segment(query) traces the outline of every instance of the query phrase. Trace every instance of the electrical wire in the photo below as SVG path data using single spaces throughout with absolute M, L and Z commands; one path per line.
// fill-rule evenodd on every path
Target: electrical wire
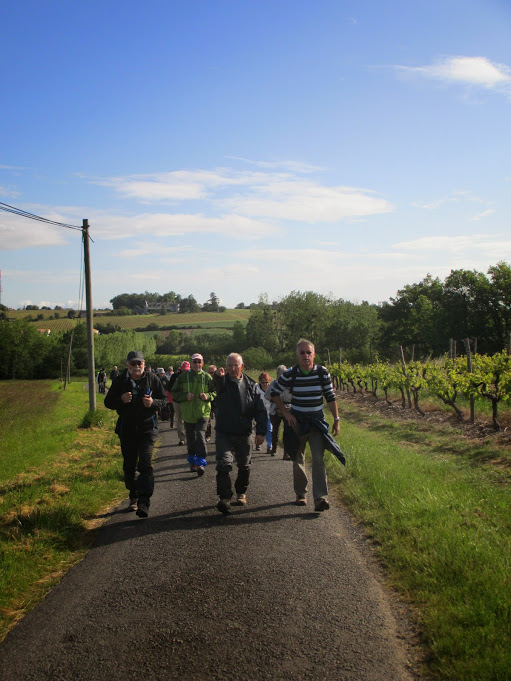
M 18 215 L 27 218 L 43 222 L 45 223 L 63 227 L 75 230 L 79 230 L 82 231 L 82 227 L 79 227 L 41 217 L 18 208 L 0 202 L 0 210 Z

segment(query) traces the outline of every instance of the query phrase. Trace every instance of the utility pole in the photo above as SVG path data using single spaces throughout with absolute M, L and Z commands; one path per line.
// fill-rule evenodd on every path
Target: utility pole
M 88 362 L 89 394 L 89 410 L 93 412 L 96 408 L 95 375 L 94 350 L 93 331 L 93 315 L 91 285 L 90 257 L 89 242 L 89 228 L 88 219 L 83 219 L 82 233 L 84 248 L 84 264 L 85 278 L 86 300 L 87 340 Z

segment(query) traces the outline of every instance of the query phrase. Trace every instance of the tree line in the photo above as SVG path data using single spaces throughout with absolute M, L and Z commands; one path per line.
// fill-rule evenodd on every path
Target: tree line
M 247 368 L 270 369 L 282 363 L 289 365 L 295 361 L 295 343 L 302 336 L 315 343 L 319 362 L 328 363 L 341 359 L 353 363 L 369 364 L 377 359 L 395 361 L 397 345 L 404 349 L 407 360 L 421 360 L 444 356 L 457 340 L 462 354 L 464 339 L 470 338 L 479 354 L 494 355 L 507 347 L 511 332 L 511 268 L 506 262 L 500 262 L 485 273 L 454 269 L 444 281 L 427 275 L 421 282 L 406 286 L 387 302 L 376 305 L 364 301 L 356 303 L 308 291 L 293 291 L 279 301 L 270 302 L 264 294 L 254 306 L 247 323 L 236 322 L 231 330 L 220 334 L 208 332 L 193 334 L 173 329 L 164 337 L 157 329 L 152 336 L 113 329 L 95 338 L 96 366 L 122 364 L 129 349 L 143 349 L 150 361 L 157 356 L 162 361 L 200 351 L 208 362 L 220 364 L 231 351 L 242 352 Z M 27 322 L 0 321 L 0 350 L 4 359 L 0 371 L 0 378 L 38 378 L 58 376 L 63 359 L 68 354 L 69 332 L 43 336 Z M 73 341 L 72 356 L 73 367 L 78 371 L 86 368 L 86 345 L 83 325 L 77 325 Z M 126 299 L 118 299 L 117 304 L 126 303 Z

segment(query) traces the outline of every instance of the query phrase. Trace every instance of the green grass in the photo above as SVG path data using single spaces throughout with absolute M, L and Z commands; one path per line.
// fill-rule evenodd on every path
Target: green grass
M 56 382 L 47 381 L 31 382 L 0 382 L 0 407 L 3 416 L 2 437 L 0 443 L 0 640 L 20 617 L 43 597 L 72 564 L 80 560 L 93 540 L 97 514 L 126 495 L 122 483 L 122 470 L 117 438 L 113 432 L 116 414 L 98 405 L 101 427 L 86 430 L 78 427 L 88 413 L 88 393 L 84 391 L 82 382 L 69 384 L 65 393 Z
M 131 330 L 154 323 L 161 327 L 178 325 L 184 329 L 193 327 L 198 324 L 206 328 L 222 327 L 231 328 L 236 321 L 240 321 L 245 325 L 251 314 L 251 309 L 228 309 L 223 312 L 173 313 L 162 315 L 157 314 L 143 315 L 118 316 L 95 312 L 92 323 L 106 325 L 110 323 L 118 326 L 123 330 Z M 44 314 L 44 320 L 30 322 L 38 328 L 47 328 L 54 332 L 64 331 L 73 328 L 78 323 L 85 323 L 85 320 L 71 319 L 66 318 L 67 311 L 58 311 L 61 317 L 60 319 L 48 319 L 55 311 L 44 310 L 30 311 L 22 310 L 8 310 L 8 316 L 15 319 L 24 319 L 30 315 L 34 317 L 40 314 Z
M 418 428 L 416 422 L 398 423 L 370 414 L 362 415 L 356 407 L 343 401 L 341 405 L 342 421 L 340 443 L 347 456 L 347 466 L 345 470 L 332 458 L 328 463 L 329 479 L 341 499 L 362 522 L 393 584 L 410 602 L 421 629 L 427 653 L 427 668 L 434 678 L 444 680 L 475 681 L 508 679 L 511 665 L 511 494 L 507 470 L 499 470 L 487 462 L 500 460 L 502 452 L 487 447 L 485 461 L 473 456 L 474 449 L 453 430 Z

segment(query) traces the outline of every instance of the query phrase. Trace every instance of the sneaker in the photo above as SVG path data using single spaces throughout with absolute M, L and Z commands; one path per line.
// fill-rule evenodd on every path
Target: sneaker
M 237 494 L 237 497 L 236 502 L 233 503 L 236 505 L 243 506 L 247 504 L 246 494 Z
M 211 441 L 211 437 L 206 437 L 206 442 L 210 442 Z
M 272 451 L 270 447 L 269 448 L 268 446 L 267 451 L 266 453 L 272 455 Z
M 185 444 L 184 440 L 179 440 L 178 445 L 182 446 L 183 445 Z
M 231 513 L 231 507 L 230 500 L 228 499 L 219 499 L 221 500 L 217 503 L 216 507 L 222 514 L 227 515 Z
M 129 498 L 129 503 L 127 509 L 129 511 L 135 511 L 137 508 L 137 498 Z
M 274 450 L 270 450 L 270 453 L 272 457 L 274 457 L 276 453 Z
M 258 444 L 255 448 L 255 451 L 259 451 L 261 450 L 261 446 L 259 445 Z
M 291 460 L 291 457 L 287 454 L 285 453 L 282 458 L 284 459 L 282 460 Z
M 327 510 L 330 508 L 328 500 L 323 498 L 315 502 L 315 504 L 314 508 L 315 512 L 322 512 Z
M 196 470 L 198 477 L 202 477 L 203 476 L 205 471 L 203 466 L 198 466 L 197 465 Z
M 190 471 L 195 473 L 196 471 L 197 473 L 197 466 L 193 465 L 190 466 Z
M 307 505 L 307 500 L 306 496 L 297 496 L 295 501 L 296 505 L 300 506 L 304 506 Z
M 147 518 L 149 509 L 147 503 L 142 501 L 139 501 L 137 507 L 136 516 L 143 518 Z

